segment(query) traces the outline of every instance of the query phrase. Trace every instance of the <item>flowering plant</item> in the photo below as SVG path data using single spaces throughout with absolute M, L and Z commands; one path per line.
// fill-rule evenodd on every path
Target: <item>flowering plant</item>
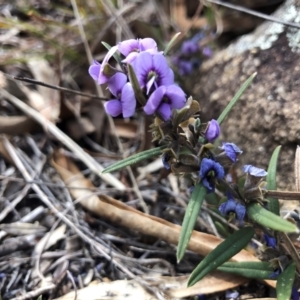
M 168 63 L 166 56 L 167 52 L 172 46 L 174 39 L 169 43 L 164 52 L 158 50 L 156 42 L 151 38 L 124 40 L 113 47 L 106 46 L 109 50 L 101 64 L 95 60 L 89 69 L 89 75 L 100 84 L 106 84 L 113 97 L 103 105 L 107 113 L 114 117 L 121 115 L 125 118 L 133 117 L 137 110 L 142 110 L 145 114 L 153 116 L 154 121 L 150 127 L 154 141 L 158 143 L 158 147 L 136 154 L 107 168 L 103 172 L 112 172 L 154 156 L 161 155 L 163 164 L 168 171 L 178 175 L 184 175 L 192 184 L 192 195 L 186 210 L 183 222 L 177 250 L 177 260 L 180 261 L 183 257 L 189 241 L 204 199 L 218 190 L 224 192 L 228 200 L 219 205 L 219 212 L 231 221 L 236 220 L 241 228 L 230 236 L 206 257 L 191 274 L 188 285 L 193 285 L 209 272 L 218 267 L 228 272 L 233 272 L 248 277 L 271 278 L 274 271 L 278 279 L 289 277 L 292 283 L 295 275 L 295 266 L 291 259 L 284 265 L 261 262 L 245 265 L 229 263 L 227 261 L 247 245 L 254 235 L 255 231 L 252 225 L 257 225 L 265 231 L 266 241 L 266 248 L 276 248 L 276 239 L 288 236 L 284 233 L 298 232 L 297 226 L 292 222 L 282 219 L 279 215 L 279 204 L 277 197 L 289 199 L 288 193 L 282 194 L 276 190 L 276 168 L 280 147 L 276 148 L 270 161 L 268 172 L 260 168 L 250 165 L 244 165 L 245 181 L 242 187 L 233 175 L 236 161 L 243 151 L 232 142 L 223 142 L 221 146 L 217 147 L 216 142 L 220 135 L 222 122 L 245 90 L 251 83 L 256 74 L 252 75 L 243 85 L 219 117 L 206 123 L 202 123 L 199 103 L 191 98 L 187 98 L 183 90 L 175 83 L 174 74 Z M 195 51 L 196 45 L 187 42 L 183 48 L 188 52 Z M 113 55 L 118 63 L 119 67 L 114 67 L 109 63 Z M 286 250 L 284 256 L 293 257 L 290 252 L 295 250 Z M 285 294 L 291 293 L 292 284 Z M 278 284 L 278 293 L 282 293 Z

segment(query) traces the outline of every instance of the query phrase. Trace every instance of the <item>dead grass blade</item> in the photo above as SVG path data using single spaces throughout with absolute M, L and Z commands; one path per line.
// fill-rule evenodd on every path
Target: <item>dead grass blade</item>
M 26 116 L 0 116 L 0 133 L 8 134 L 13 135 L 18 135 L 27 133 L 31 131 L 34 127 L 34 121 L 29 118 Z
M 80 204 L 86 209 L 95 214 L 119 225 L 131 229 L 135 230 L 143 234 L 152 236 L 163 240 L 171 244 L 177 245 L 181 228 L 181 226 L 173 224 L 163 219 L 145 214 L 135 209 L 130 207 L 123 203 L 103 194 L 98 197 L 92 192 L 84 190 L 72 190 L 71 193 L 74 199 L 80 199 Z M 62 154 L 56 153 L 52 163 L 66 184 L 67 186 L 70 179 L 73 185 L 84 187 L 93 187 L 91 182 L 84 177 L 73 162 Z M 188 249 L 203 256 L 211 252 L 222 240 L 222 239 L 209 234 L 193 231 L 192 237 L 188 245 Z M 247 250 L 243 250 L 231 259 L 236 262 L 247 261 L 260 261 Z M 265 282 L 274 288 L 276 282 L 267 280 Z

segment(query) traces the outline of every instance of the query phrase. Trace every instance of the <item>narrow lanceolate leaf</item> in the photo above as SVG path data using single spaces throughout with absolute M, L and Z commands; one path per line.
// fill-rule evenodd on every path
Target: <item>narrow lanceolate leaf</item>
M 246 227 L 239 230 L 234 233 L 215 248 L 212 252 L 208 254 L 196 268 L 192 273 L 188 281 L 188 286 L 192 286 L 200 280 L 206 275 L 224 263 L 235 255 L 247 245 L 255 233 L 253 227 Z
M 276 178 L 277 166 L 278 157 L 280 152 L 281 146 L 278 146 L 274 151 L 270 160 L 268 168 L 268 174 L 266 178 L 267 184 L 267 189 L 272 190 L 276 190 L 277 188 Z M 277 198 L 268 198 L 269 202 L 268 205 L 268 209 L 273 213 L 277 215 L 281 214 L 280 213 L 279 208 L 279 202 Z
M 176 33 L 174 37 L 170 40 L 165 49 L 163 53 L 164 53 L 165 57 L 169 51 L 172 47 L 178 37 L 181 33 L 179 32 L 177 33 Z
M 257 223 L 271 229 L 283 232 L 298 232 L 297 226 L 267 210 L 260 205 L 256 203 L 251 204 L 247 206 L 247 211 L 249 218 L 250 218 Z
M 218 266 L 218 270 L 239 275 L 240 275 L 247 278 L 262 279 L 270 279 L 270 277 L 274 272 L 274 271 L 269 262 L 226 262 L 219 267 Z
M 128 72 L 129 78 L 133 88 L 136 100 L 143 106 L 145 105 L 147 101 L 140 86 L 137 78 L 133 68 L 129 63 L 128 66 Z
M 240 98 L 244 92 L 248 87 L 251 83 L 257 74 L 257 73 L 252 74 L 247 80 L 241 87 L 226 107 L 217 120 L 219 124 L 220 126 L 221 124 L 232 109 L 233 107 Z
M 180 234 L 178 246 L 177 251 L 177 261 L 179 262 L 183 257 L 191 236 L 193 230 L 198 216 L 200 211 L 201 206 L 203 202 L 205 196 L 207 192 L 207 190 L 202 184 L 198 183 L 195 187 L 192 194 L 184 216 L 182 227 Z
M 277 299 L 280 300 L 289 300 L 291 296 L 292 290 L 295 274 L 296 269 L 294 261 L 278 276 L 277 281 L 276 287 Z
M 166 147 L 164 146 L 163 146 L 151 149 L 138 153 L 120 161 L 119 161 L 112 165 L 104 169 L 102 173 L 108 173 L 119 170 L 131 165 L 135 164 L 152 157 L 158 156 L 162 154 L 162 150 Z

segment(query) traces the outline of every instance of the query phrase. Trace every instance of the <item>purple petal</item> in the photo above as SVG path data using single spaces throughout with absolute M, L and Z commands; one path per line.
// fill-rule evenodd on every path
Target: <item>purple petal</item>
M 237 203 L 235 211 L 236 217 L 237 220 L 241 222 L 243 221 L 246 213 L 246 207 L 239 203 Z
M 124 60 L 121 61 L 124 63 L 132 63 L 136 58 L 139 54 L 139 53 L 134 51 L 129 54 L 128 55 Z
M 300 298 L 300 293 L 299 293 L 297 288 L 295 287 L 292 288 L 291 299 L 294 300 L 299 300 Z
M 119 98 L 119 96 L 121 93 L 122 89 L 126 83 L 127 81 L 127 77 L 124 73 L 118 72 L 109 79 L 107 83 L 108 83 L 108 87 L 110 91 L 115 97 Z
M 137 78 L 142 89 L 143 88 L 146 86 L 148 74 L 152 69 L 153 71 L 153 56 L 149 53 L 146 51 L 141 53 L 140 53 L 134 61 L 133 63 L 133 67 Z
M 212 160 L 207 158 L 203 158 L 201 164 L 199 175 L 202 178 L 204 178 L 209 171 L 212 170 L 213 167 L 215 162 Z
M 270 247 L 275 249 L 276 247 L 276 240 L 275 238 L 270 236 L 266 234 L 263 235 L 267 248 L 268 247 Z
M 244 153 L 233 143 L 221 143 L 223 144 L 221 148 L 222 149 L 223 149 L 228 157 L 234 162 L 236 162 L 237 158 L 237 154 L 239 154 Z
M 233 199 L 229 198 L 228 200 L 220 205 L 219 210 L 223 215 L 227 215 L 230 213 L 235 213 L 236 217 L 236 219 L 240 221 L 241 222 L 243 221 L 246 213 L 246 207 L 241 204 L 237 202 Z
M 235 299 L 233 300 L 238 299 L 239 295 L 240 294 L 236 291 L 230 292 L 232 291 L 226 291 L 225 298 L 228 299 L 233 299 L 231 298 Z
M 204 178 L 202 181 L 203 186 L 205 186 L 208 190 L 209 192 L 213 192 L 215 188 L 214 182 L 211 182 L 206 179 L 208 178 Z
M 120 101 L 113 99 L 115 100 L 110 100 L 104 104 L 105 109 L 106 113 L 114 117 L 116 117 L 122 113 L 122 106 Z
M 90 76 L 95 80 L 97 81 L 98 79 L 101 67 L 101 64 L 94 60 L 93 59 L 93 64 L 90 66 L 88 71 Z
M 153 65 L 154 69 L 158 76 L 158 85 L 163 85 L 167 86 L 173 84 L 174 82 L 174 74 L 172 70 L 169 67 L 166 59 L 162 54 L 158 53 L 153 55 Z
M 202 178 L 206 177 L 207 175 L 210 171 L 214 171 L 215 175 L 213 176 L 216 178 L 222 178 L 225 176 L 225 172 L 223 167 L 217 162 L 214 161 L 214 160 L 206 158 L 203 158 L 201 162 L 200 170 L 199 175 Z
M 169 119 L 170 119 L 171 115 L 171 110 L 170 105 L 166 103 L 163 103 L 159 106 L 158 111 L 162 117 L 165 121 Z
M 247 173 L 251 173 L 249 174 L 255 177 L 263 177 L 267 176 L 268 173 L 263 169 L 255 167 L 255 166 L 250 165 L 246 165 L 243 167 L 243 171 Z
M 158 108 L 160 106 L 166 91 L 166 87 L 162 86 L 161 86 L 152 93 L 144 107 L 144 112 L 149 115 L 153 114 Z
M 178 69 L 179 69 L 179 73 L 182 75 L 187 75 L 191 73 L 192 73 L 193 69 L 193 63 L 190 61 L 188 61 L 180 59 L 177 63 Z
M 205 47 L 202 49 L 202 53 L 204 56 L 211 57 L 212 57 L 213 53 L 212 49 L 209 47 Z
M 165 169 L 169 170 L 170 169 L 170 165 L 168 161 L 169 161 L 170 158 L 168 154 L 166 153 L 165 152 L 162 156 L 162 162 L 165 168 Z
M 104 73 L 100 71 L 100 73 L 98 77 L 97 83 L 100 85 L 100 84 L 104 84 L 108 82 L 109 78 L 110 77 L 108 77 L 103 74 Z
M 190 55 L 196 53 L 199 49 L 198 43 L 192 40 L 187 40 L 189 41 L 185 41 L 182 45 L 181 48 L 181 52 L 185 55 Z
M 132 116 L 135 112 L 136 105 L 136 101 L 133 88 L 132 87 L 131 82 L 130 84 L 129 82 L 125 84 L 122 90 L 121 99 L 123 118 L 128 118 Z
M 223 167 L 222 166 L 222 165 L 217 162 L 215 162 L 214 167 L 215 174 L 215 178 L 219 178 L 220 179 L 224 177 L 225 176 L 225 172 Z
M 151 49 L 158 51 L 157 50 L 157 44 L 154 39 L 150 38 L 145 38 L 143 39 L 139 39 L 139 47 L 140 51 L 145 51 Z
M 134 51 L 138 51 L 139 49 L 139 41 L 135 39 L 131 39 L 118 43 L 118 47 L 117 45 L 119 52 L 120 52 L 125 56 L 129 55 L 130 53 Z
M 167 87 L 166 90 L 165 96 L 169 99 L 171 108 L 181 109 L 185 104 L 186 103 L 186 99 L 185 94 L 181 88 L 175 85 L 171 85 Z

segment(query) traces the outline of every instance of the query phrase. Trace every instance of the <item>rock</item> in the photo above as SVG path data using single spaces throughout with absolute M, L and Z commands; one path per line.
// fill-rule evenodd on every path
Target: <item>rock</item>
M 269 160 L 273 151 L 278 145 L 282 145 L 278 169 L 278 187 L 294 189 L 294 157 L 296 148 L 300 141 L 300 29 L 289 27 L 276 23 L 264 22 L 253 33 L 243 36 L 202 65 L 199 76 L 194 76 L 192 94 L 200 103 L 202 107 L 202 117 L 207 120 L 217 117 L 240 87 L 251 74 L 257 72 L 258 74 L 252 85 L 245 93 L 222 125 L 222 140 L 236 143 L 244 152 L 240 159 L 243 164 L 252 164 L 259 167 L 267 168 Z M 274 16 L 281 20 L 300 23 L 300 1 L 294 0 L 288 0 L 275 12 Z

